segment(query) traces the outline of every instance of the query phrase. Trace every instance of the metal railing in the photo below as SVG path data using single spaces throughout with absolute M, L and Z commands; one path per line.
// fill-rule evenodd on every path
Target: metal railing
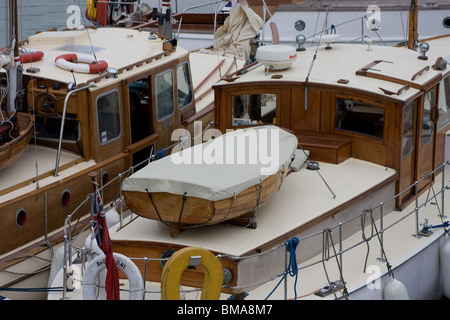
M 315 238 L 322 242 L 322 253 L 321 258 L 306 265 L 299 264 L 298 270 L 306 269 L 325 262 L 331 259 L 338 259 L 341 269 L 345 253 L 361 245 L 365 244 L 377 237 L 380 244 L 380 252 L 378 260 L 385 261 L 385 255 L 383 250 L 384 242 L 383 235 L 387 231 L 410 216 L 415 215 L 414 228 L 416 232 L 413 236 L 420 239 L 419 228 L 420 224 L 419 216 L 421 208 L 433 201 L 437 208 L 439 217 L 443 220 L 446 216 L 444 214 L 445 192 L 449 189 L 445 182 L 445 168 L 450 162 L 447 161 L 434 170 L 426 174 L 419 180 L 401 192 L 371 208 L 365 210 L 348 219 L 315 233 L 299 238 L 299 243 Z M 413 190 L 415 207 L 407 212 L 389 225 L 385 226 L 385 209 L 398 198 Z M 92 192 L 66 219 L 64 241 L 64 261 L 68 261 L 70 266 L 72 262 L 72 249 L 74 239 L 72 235 L 71 222 L 77 211 L 88 203 L 93 204 L 94 196 Z M 344 247 L 343 227 L 360 219 L 362 239 L 358 242 L 353 243 L 347 247 Z M 100 187 L 100 191 L 107 187 L 117 179 L 119 180 L 120 222 L 119 228 L 123 228 L 123 217 L 121 183 L 124 176 L 134 172 L 134 168 L 152 159 L 156 155 L 151 155 L 150 158 L 120 174 L 105 185 Z M 281 243 L 263 252 L 246 256 L 235 256 L 224 254 L 216 255 L 219 260 L 224 258 L 239 261 L 256 258 L 284 248 L 286 243 Z M 418 188 L 419 184 L 426 180 L 430 181 L 427 197 L 423 203 L 419 203 L 419 195 Z M 242 289 L 256 287 L 279 278 L 282 274 L 273 274 L 269 278 L 258 283 L 239 287 L 223 286 L 232 289 Z M 442 186 L 437 193 L 434 189 L 431 179 L 441 171 Z M 165 261 L 169 259 L 167 258 L 128 257 L 132 260 L 144 261 L 144 266 L 146 266 L 147 261 Z M 63 300 L 66 296 L 66 274 L 63 278 Z M 335 243 L 332 238 L 333 231 L 339 235 Z M 370 226 L 370 235 L 366 235 L 365 230 L 366 226 Z M 368 215 L 370 219 L 369 225 L 365 226 Z M 144 267 L 144 281 L 146 281 L 146 267 Z M 92 220 L 91 214 L 91 223 L 86 226 L 83 231 L 90 227 Z M 64 274 L 68 264 L 64 263 Z M 183 142 L 181 140 L 169 148 Z M 81 247 L 75 249 L 82 251 Z M 287 292 L 284 297 L 287 298 Z

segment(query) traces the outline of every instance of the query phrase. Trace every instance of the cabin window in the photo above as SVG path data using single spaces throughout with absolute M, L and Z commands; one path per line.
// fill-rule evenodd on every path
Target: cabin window
M 233 96 L 232 99 L 232 126 L 252 125 L 261 124 L 276 124 L 276 112 L 277 98 L 276 94 L 266 93 L 268 94 L 257 94 Z
M 178 109 L 181 110 L 190 105 L 193 100 L 193 96 L 191 82 L 189 66 L 187 62 L 180 64 L 177 68 L 177 89 Z
M 98 125 L 98 129 L 99 143 L 102 145 L 106 144 L 116 139 L 120 136 L 121 132 L 120 117 L 120 111 L 119 92 L 116 90 L 114 90 L 98 96 L 96 104 L 97 109 Z
M 160 74 L 156 77 L 156 110 L 157 120 L 161 121 L 171 116 L 174 112 L 174 91 L 173 74 L 171 70 L 169 70 Z
M 384 108 L 372 105 L 355 100 L 340 98 L 336 98 L 336 121 L 335 123 L 336 129 L 367 135 L 374 138 L 383 139 L 384 137 L 384 126 L 385 112 Z
M 413 101 L 404 106 L 403 124 L 403 128 L 402 151 L 402 158 L 404 159 L 410 156 L 413 150 L 414 142 L 414 129 L 415 107 L 415 102 Z
M 439 130 L 440 129 L 449 123 L 450 123 L 450 76 L 440 81 L 439 89 L 439 100 L 438 104 L 439 108 L 438 129 Z
M 434 90 L 430 90 L 425 94 L 424 99 L 423 109 L 422 126 L 422 144 L 425 145 L 429 143 L 432 139 L 434 127 L 434 123 L 433 120 L 434 116 L 435 94 Z
M 59 141 L 60 132 L 61 128 L 61 118 L 45 118 L 41 116 L 36 115 L 36 119 L 35 123 L 37 140 L 46 141 Z M 81 134 L 80 123 L 76 118 L 76 114 L 67 114 L 66 116 L 63 135 L 63 141 L 67 143 L 78 143 L 81 139 Z

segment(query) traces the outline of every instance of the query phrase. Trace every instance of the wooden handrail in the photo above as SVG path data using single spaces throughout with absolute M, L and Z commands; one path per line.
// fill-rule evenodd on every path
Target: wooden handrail
M 153 134 L 137 142 L 126 147 L 124 151 L 126 153 L 131 153 L 133 154 L 143 149 L 148 147 L 153 144 L 158 140 L 159 136 L 159 134 Z

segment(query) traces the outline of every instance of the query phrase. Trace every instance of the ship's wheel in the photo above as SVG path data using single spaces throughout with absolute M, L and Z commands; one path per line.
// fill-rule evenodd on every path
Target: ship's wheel
M 44 117 L 50 117 L 54 116 L 57 112 L 57 108 L 58 104 L 57 99 L 55 95 L 49 92 L 44 92 L 39 94 L 38 94 L 35 99 L 35 108 L 38 114 L 39 114 Z

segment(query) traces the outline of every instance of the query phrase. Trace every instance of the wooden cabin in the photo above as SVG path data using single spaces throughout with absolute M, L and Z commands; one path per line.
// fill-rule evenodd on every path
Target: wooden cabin
M 399 173 L 395 193 L 400 192 L 444 162 L 446 133 L 450 128 L 450 70 L 445 62 L 443 71 L 437 68 L 438 61 L 450 53 L 443 50 L 448 37 L 433 40 L 433 45 L 424 59 L 421 53 L 402 48 L 376 46 L 335 44 L 328 50 L 322 46 L 302 51 L 297 51 L 297 58 L 290 68 L 283 70 L 274 70 L 269 66 L 257 65 L 251 72 L 238 72 L 215 86 L 215 124 L 223 133 L 227 129 L 237 129 L 247 125 L 274 124 L 288 129 L 296 134 L 302 147 L 311 151 L 310 159 L 332 163 L 339 163 L 351 157 L 368 161 L 394 169 Z M 413 187 L 405 191 L 396 203 L 399 208 L 405 205 L 415 191 Z M 418 191 L 422 190 L 431 181 L 421 181 Z
M 178 141 L 179 137 L 172 137 L 172 132 L 177 128 L 193 128 L 193 120 L 202 120 L 206 126 L 212 119 L 212 91 L 204 81 L 212 81 L 211 71 L 217 64 L 217 56 L 197 53 L 197 58 L 206 66 L 193 76 L 190 66 L 190 52 L 168 41 L 149 32 L 116 28 L 59 31 L 39 33 L 29 38 L 25 46 L 31 50 L 44 52 L 42 60 L 23 64 L 23 87 L 25 94 L 21 96 L 19 108 L 36 116 L 35 138 L 17 162 L 0 172 L 0 255 L 63 227 L 65 220 L 93 190 L 91 182 L 87 175 L 91 171 L 99 172 L 98 181 L 101 186 L 149 157 L 151 153 L 169 147 Z M 95 59 L 106 62 L 110 68 L 99 74 L 73 72 L 58 67 L 55 62 L 60 55 L 75 54 L 88 54 L 95 51 Z M 116 180 L 112 185 L 103 191 L 105 204 L 118 198 L 120 181 Z M 235 63 L 230 57 L 223 67 L 228 69 Z M 81 216 L 91 210 L 88 205 L 79 210 Z M 0 79 L 6 76 L 0 73 Z

